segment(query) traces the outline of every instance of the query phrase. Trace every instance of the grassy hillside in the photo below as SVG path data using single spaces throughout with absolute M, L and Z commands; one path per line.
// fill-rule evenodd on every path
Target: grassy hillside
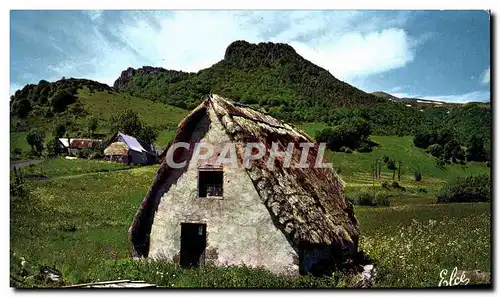
M 440 169 L 436 164 L 436 158 L 426 153 L 424 149 L 414 147 L 412 136 L 381 136 L 373 135 L 369 138 L 379 144 L 370 152 L 363 153 L 355 152 L 349 154 L 342 152 L 333 152 L 327 150 L 325 154 L 328 161 L 332 163 L 335 169 L 340 172 L 345 181 L 350 184 L 372 184 L 372 165 L 375 160 L 380 158 L 385 155 L 397 161 L 402 161 L 402 180 L 415 187 L 428 184 L 440 184 L 454 180 L 458 177 L 483 173 L 490 173 L 490 169 L 483 163 L 470 162 L 465 165 L 455 164 L 447 164 L 444 169 Z M 315 132 L 328 126 L 323 123 L 306 123 L 298 126 L 303 130 L 310 135 L 315 135 Z M 382 170 L 382 178 L 386 180 L 392 180 L 392 172 L 385 167 Z M 414 173 L 419 170 L 422 172 L 423 179 L 420 183 L 414 182 Z
M 30 148 L 26 140 L 27 131 L 31 128 L 44 128 L 46 132 L 45 140 L 47 141 L 52 138 L 52 129 L 54 121 L 69 121 L 74 122 L 72 135 L 85 137 L 87 118 L 91 116 L 97 118 L 99 122 L 97 133 L 105 135 L 109 134 L 108 121 L 111 116 L 121 112 L 126 109 L 131 109 L 138 112 L 140 119 L 147 124 L 152 125 L 157 128 L 159 134 L 155 145 L 162 147 L 167 145 L 174 133 L 178 124 L 190 111 L 175 107 L 122 93 L 110 90 L 101 91 L 92 89 L 87 87 L 83 87 L 76 92 L 76 102 L 69 104 L 67 110 L 51 117 L 47 117 L 36 113 L 31 113 L 25 118 L 21 119 L 15 116 L 11 118 L 10 148 L 11 152 L 16 148 L 20 149 L 24 152 L 28 152 Z M 82 107 L 83 113 L 72 113 L 71 110 Z
M 89 115 L 94 116 L 103 121 L 107 121 L 111 116 L 120 112 L 126 109 L 131 109 L 137 112 L 141 120 L 148 124 L 169 129 L 176 128 L 177 124 L 188 114 L 188 110 L 183 109 L 157 102 L 155 102 L 141 98 L 135 97 L 125 93 L 115 92 L 92 92 L 87 88 L 79 89 L 78 96 L 79 100 L 83 103 L 85 110 Z

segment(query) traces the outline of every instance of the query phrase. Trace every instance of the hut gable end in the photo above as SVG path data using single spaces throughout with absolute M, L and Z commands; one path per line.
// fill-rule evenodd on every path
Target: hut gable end
M 216 147 L 216 157 L 224 143 L 230 142 L 235 144 L 239 166 L 235 168 L 223 166 L 222 199 L 199 198 L 199 168 L 210 167 L 213 160 L 205 160 L 195 166 L 177 169 L 171 168 L 165 162 L 166 149 L 161 155 L 163 160 L 152 186 L 142 203 L 129 230 L 136 255 L 173 259 L 179 257 L 181 226 L 182 222 L 206 224 L 207 235 L 207 251 L 216 251 L 217 257 L 209 260 L 219 264 L 232 258 L 252 266 L 262 265 L 276 271 L 290 270 L 295 258 L 313 254 L 318 250 L 325 249 L 326 254 L 357 251 L 359 228 L 351 205 L 342 195 L 343 182 L 332 168 L 300 168 L 283 166 L 283 160 L 277 157 L 274 168 L 267 167 L 269 153 L 246 169 L 242 167 L 244 147 L 249 142 L 263 143 L 269 152 L 272 143 L 278 143 L 280 150 L 285 151 L 289 143 L 293 143 L 295 148 L 291 162 L 298 163 L 301 156 L 299 145 L 304 142 L 312 142 L 311 138 L 303 132 L 254 108 L 234 103 L 214 94 L 208 97 L 180 123 L 172 143 L 207 141 Z M 192 151 L 175 150 L 174 161 L 191 163 Z M 308 158 L 309 164 L 313 164 L 319 148 L 316 144 L 310 151 Z M 306 247 L 321 247 L 311 250 Z M 265 251 L 275 253 L 274 257 Z

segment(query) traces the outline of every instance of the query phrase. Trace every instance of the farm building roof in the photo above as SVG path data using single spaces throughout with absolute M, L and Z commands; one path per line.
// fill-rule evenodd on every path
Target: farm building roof
M 69 142 L 67 138 L 59 138 L 59 142 L 66 148 L 75 148 L 79 149 L 84 148 L 89 148 L 102 141 L 102 140 L 93 139 L 73 138 L 69 138 Z
M 346 248 L 356 247 L 359 235 L 358 223 L 354 215 L 352 206 L 342 194 L 343 182 L 332 168 L 317 168 L 313 165 L 320 145 L 316 144 L 309 152 L 308 158 L 313 160 L 308 168 L 296 168 L 277 165 L 272 169 L 266 166 L 267 158 L 263 158 L 246 170 L 263 202 L 275 220 L 278 227 L 293 243 L 326 244 Z M 217 95 L 210 95 L 180 123 L 171 144 L 179 142 L 188 142 L 199 121 L 207 115 L 209 108 L 213 110 L 229 136 L 238 147 L 250 142 L 264 143 L 269 151 L 272 142 L 280 143 L 280 150 L 286 150 L 287 144 L 292 142 L 296 147 L 303 142 L 314 142 L 307 134 L 254 108 L 231 102 Z M 162 186 L 172 171 L 163 157 L 156 179 L 141 205 L 130 228 L 132 242 L 137 252 L 147 255 L 149 246 L 149 234 L 156 206 L 161 196 Z M 299 162 L 302 153 L 296 149 L 292 155 L 293 162 Z M 237 152 L 239 161 L 243 158 L 241 150 Z M 183 162 L 181 158 L 175 162 Z M 278 158 L 276 162 L 284 162 Z
M 101 140 L 89 139 L 71 139 L 69 148 L 70 147 L 71 148 L 81 149 L 86 148 L 91 148 L 95 146 L 97 144 L 101 142 Z
M 110 142 L 108 143 L 107 148 L 111 148 L 109 147 L 115 142 L 121 142 L 126 145 L 129 151 L 130 150 L 131 150 L 142 153 L 144 152 L 146 153 L 155 155 L 152 146 L 132 136 L 125 134 L 121 132 L 117 132 L 112 138 Z

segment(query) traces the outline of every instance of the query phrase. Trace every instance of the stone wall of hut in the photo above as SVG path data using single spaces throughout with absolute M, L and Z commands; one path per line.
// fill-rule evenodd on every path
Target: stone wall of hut
M 196 166 L 191 167 L 186 171 L 171 175 L 165 187 L 170 189 L 164 193 L 155 215 L 150 237 L 149 257 L 157 259 L 163 259 L 179 261 L 180 251 L 181 223 L 202 223 L 207 225 L 207 242 L 204 258 L 205 263 L 212 263 L 216 265 L 245 265 L 253 267 L 264 267 L 275 273 L 299 274 L 298 256 L 281 231 L 276 228 L 268 211 L 262 202 L 250 178 L 243 168 L 232 168 L 228 165 L 223 166 L 223 198 L 198 198 L 198 167 L 207 166 L 201 160 Z M 217 144 L 216 152 L 220 151 L 225 143 L 231 141 L 210 107 L 209 114 L 198 125 L 192 136 L 196 140 L 201 138 L 213 144 Z

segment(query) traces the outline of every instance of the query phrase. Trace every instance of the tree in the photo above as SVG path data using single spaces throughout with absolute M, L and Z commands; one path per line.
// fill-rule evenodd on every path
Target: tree
M 458 155 L 461 148 L 460 144 L 457 140 L 453 138 L 453 139 L 447 142 L 443 148 L 443 159 L 446 160 L 454 159 L 456 160 Z
M 458 161 L 465 161 L 466 159 L 466 153 L 465 151 L 461 146 L 460 149 L 457 151 L 456 158 Z
M 437 137 L 436 141 L 432 143 L 437 143 L 443 146 L 447 143 L 453 140 L 454 136 L 452 131 L 448 129 L 441 129 L 438 134 Z
M 59 141 L 58 138 L 54 138 L 46 142 L 47 155 L 50 157 L 55 157 L 61 154 L 63 150 L 62 149 Z
M 332 128 L 330 127 L 328 127 L 321 130 L 317 130 L 315 134 L 315 138 L 317 142 L 327 142 L 329 137 L 331 133 L 332 135 Z
M 364 119 L 360 117 L 356 117 L 352 118 L 348 118 L 342 121 L 341 125 L 346 133 L 346 138 L 348 146 L 353 148 L 358 146 L 361 142 L 365 141 L 372 132 L 371 126 L 369 122 Z
M 90 135 L 94 135 L 95 132 L 98 126 L 98 119 L 92 116 L 89 116 L 87 120 L 87 128 Z
M 432 144 L 427 148 L 426 152 L 431 154 L 433 156 L 438 158 L 442 158 L 441 157 L 443 153 L 443 149 L 441 145 L 437 144 Z
M 20 100 L 15 102 L 15 104 L 13 104 L 13 110 L 15 114 L 21 118 L 25 118 L 29 113 L 32 109 L 32 106 L 29 100 L 27 99 L 22 99 Z
M 444 170 L 442 169 L 446 169 L 445 168 L 446 163 L 442 160 L 444 159 L 438 158 L 436 160 L 436 165 L 438 168 Z
M 360 117 L 356 117 L 354 118 L 345 118 L 340 124 L 335 126 L 332 128 L 328 127 L 316 133 L 315 138 L 318 142 L 326 142 L 326 147 L 333 151 L 338 151 L 343 147 L 351 149 L 359 149 L 363 151 L 370 151 L 372 144 L 367 141 L 368 137 L 371 133 L 371 125 L 364 119 Z
M 66 132 L 66 126 L 63 122 L 57 121 L 58 122 L 54 122 L 52 134 L 55 138 L 60 138 L 64 136 Z
M 26 139 L 28 143 L 31 147 L 32 151 L 36 153 L 37 155 L 41 155 L 41 154 L 43 150 L 44 143 L 45 133 L 43 130 L 39 129 L 31 129 L 28 133 L 26 137 Z
M 77 98 L 72 92 L 72 90 L 68 89 L 64 89 L 60 91 L 59 91 L 50 99 L 50 103 L 53 108 L 55 112 L 61 112 L 65 110 L 68 105 L 73 103 L 75 102 Z
M 472 135 L 469 139 L 467 147 L 467 160 L 472 161 L 486 161 L 487 159 L 487 153 L 485 148 L 484 145 L 483 139 L 479 137 L 476 135 Z
M 339 125 L 332 128 L 330 133 L 328 136 L 326 146 L 329 149 L 333 151 L 338 151 L 341 147 L 345 146 L 349 146 L 347 143 L 348 133 L 343 125 Z
M 129 109 L 116 116 L 112 116 L 109 121 L 111 133 L 116 133 L 118 130 L 126 134 L 137 137 L 137 136 L 142 128 L 142 124 L 139 119 L 138 112 Z
M 393 179 L 392 177 L 393 181 L 395 177 L 395 171 L 397 168 L 394 160 L 393 159 L 389 159 L 387 163 L 387 167 L 388 169 L 393 171 Z
M 151 144 L 155 141 L 156 141 L 158 134 L 158 132 L 156 128 L 150 125 L 144 125 L 141 129 L 137 136 L 137 138 L 149 144 Z

